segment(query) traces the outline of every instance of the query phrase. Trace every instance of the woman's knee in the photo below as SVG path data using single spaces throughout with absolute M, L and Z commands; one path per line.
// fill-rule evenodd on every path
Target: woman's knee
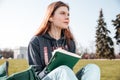
M 98 65 L 94 64 L 90 64 L 86 65 L 86 68 L 93 71 L 100 72 L 100 69 Z
M 66 71 L 67 70 L 71 70 L 68 66 L 64 65 L 60 66 L 58 68 L 64 71 L 65 70 Z
M 83 73 L 81 77 L 82 80 L 100 80 L 100 69 L 98 65 L 94 64 L 90 64 L 86 65 L 83 69 Z

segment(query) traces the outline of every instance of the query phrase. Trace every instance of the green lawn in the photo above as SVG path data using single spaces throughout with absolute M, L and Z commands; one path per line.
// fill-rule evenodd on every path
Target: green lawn
M 100 67 L 101 71 L 101 80 L 120 80 L 120 60 L 80 60 L 76 65 L 74 68 L 74 70 L 75 74 L 78 70 L 84 66 L 89 63 L 94 63 L 98 65 Z M 9 62 L 9 75 L 10 75 L 17 72 L 24 70 L 28 68 L 28 64 L 26 60 L 22 60 L 18 59 L 20 60 L 8 60 Z M 0 60 L 0 64 L 1 64 L 6 61 L 4 60 Z

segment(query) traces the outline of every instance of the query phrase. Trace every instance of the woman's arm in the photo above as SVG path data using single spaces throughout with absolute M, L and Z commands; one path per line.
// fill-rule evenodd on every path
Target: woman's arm
M 28 46 L 28 61 L 29 65 L 35 66 L 34 67 L 36 74 L 40 76 L 40 77 L 44 75 L 44 72 L 42 72 L 44 68 L 44 66 L 42 64 L 41 56 L 39 56 L 43 53 L 40 53 L 40 46 L 39 41 L 37 36 L 36 36 L 32 38 Z

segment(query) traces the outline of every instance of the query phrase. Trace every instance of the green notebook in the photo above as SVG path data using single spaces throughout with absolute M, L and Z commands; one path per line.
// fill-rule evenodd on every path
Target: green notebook
M 47 65 L 46 70 L 47 72 L 51 72 L 51 71 L 59 66 L 64 65 L 65 65 L 71 68 L 72 70 L 73 68 L 77 62 L 78 62 L 81 57 L 81 56 L 78 55 L 74 53 L 69 52 L 65 50 L 59 48 L 59 49 L 54 50 L 53 54 L 52 52 L 53 56 L 50 60 L 49 64 Z

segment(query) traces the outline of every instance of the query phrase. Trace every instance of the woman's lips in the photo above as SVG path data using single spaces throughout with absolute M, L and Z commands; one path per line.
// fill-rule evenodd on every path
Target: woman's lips
M 68 22 L 63 22 L 68 25 L 70 23 Z

